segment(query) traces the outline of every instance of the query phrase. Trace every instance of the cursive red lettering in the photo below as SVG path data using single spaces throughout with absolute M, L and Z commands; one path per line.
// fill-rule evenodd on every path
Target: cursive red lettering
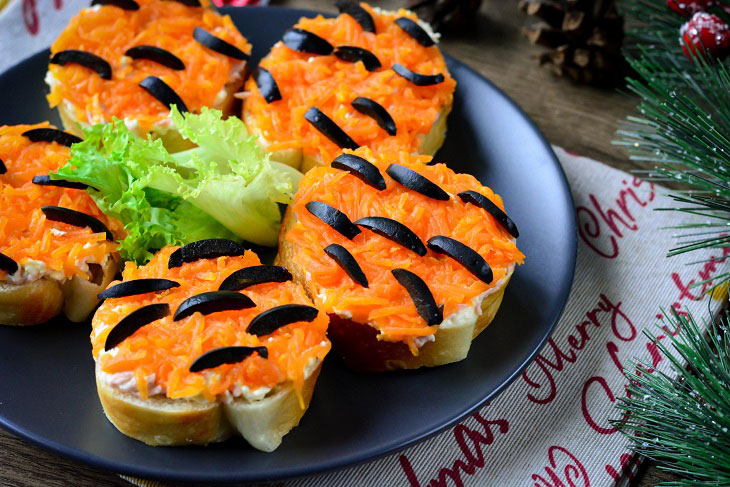
M 594 383 L 600 385 L 611 403 L 614 403 L 616 399 L 607 382 L 602 376 L 595 376 L 588 379 L 584 384 L 581 397 L 581 409 L 585 420 L 592 429 L 601 434 L 612 434 L 618 431 L 612 427 L 602 427 L 595 422 L 589 411 L 587 402 L 589 390 Z
M 671 276 L 673 281 L 676 286 L 680 291 L 679 300 L 686 299 L 695 300 L 695 301 L 699 299 L 699 297 L 694 295 L 690 292 L 690 287 L 695 283 L 694 279 L 690 280 L 688 284 L 684 284 L 681 278 L 678 273 L 672 273 Z
M 23 18 L 25 26 L 28 32 L 32 35 L 37 35 L 39 31 L 39 19 L 35 0 L 23 0 L 22 7 Z
M 545 472 L 548 476 L 550 481 L 537 474 L 533 474 L 532 478 L 535 487 L 578 487 L 575 481 L 582 480 L 582 487 L 590 487 L 590 482 L 588 474 L 585 468 L 582 464 L 571 452 L 564 448 L 559 446 L 551 446 L 548 451 L 549 466 L 544 467 Z M 558 465 L 555 457 L 557 452 L 562 453 L 573 463 L 567 463 L 563 469 L 561 477 L 555 471 Z
M 601 250 L 594 242 L 598 239 L 601 234 L 601 229 L 599 221 L 593 212 L 589 209 L 580 205 L 576 209 L 576 215 L 578 222 L 578 234 L 585 244 L 600 256 L 610 259 L 616 258 L 619 252 L 617 240 L 613 235 L 609 237 L 611 250 Z M 586 222 L 583 216 L 588 217 L 590 220 Z
M 551 402 L 556 397 L 556 385 L 552 371 L 560 371 L 564 370 L 565 362 L 574 363 L 577 358 L 576 354 L 572 350 L 568 353 L 563 352 L 554 341 L 551 337 L 548 341 L 548 349 L 552 350 L 554 358 L 551 362 L 542 352 L 537 356 L 534 362 L 541 371 L 548 382 L 547 394 L 543 397 L 538 397 L 528 392 L 528 399 L 539 404 L 546 404 Z M 525 382 L 535 389 L 543 389 L 543 384 L 532 379 L 529 370 L 525 370 L 522 375 Z
M 506 434 L 509 430 L 509 422 L 503 419 L 495 420 L 487 420 L 480 413 L 476 413 L 472 417 L 482 428 L 481 432 L 462 424 L 457 425 L 452 432 L 463 458 L 455 460 L 450 467 L 444 467 L 440 469 L 436 478 L 430 480 L 427 485 L 431 487 L 447 487 L 450 480 L 455 487 L 464 487 L 462 475 L 471 476 L 486 465 L 482 445 L 491 445 L 495 439 L 493 427 L 501 434 Z M 422 487 L 410 461 L 405 455 L 400 455 L 399 460 L 402 469 L 411 487 Z

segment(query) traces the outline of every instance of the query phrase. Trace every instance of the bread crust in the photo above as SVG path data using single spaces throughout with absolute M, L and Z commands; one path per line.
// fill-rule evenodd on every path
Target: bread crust
M 223 112 L 224 118 L 239 113 L 238 100 L 233 96 L 241 89 L 248 73 L 248 63 L 244 61 L 235 66 L 231 71 L 229 80 L 225 83 L 224 88 L 226 95 L 223 100 L 211 107 Z M 171 130 L 166 127 L 154 126 L 149 132 L 153 139 L 161 139 L 164 146 L 170 152 L 177 152 L 195 147 L 195 143 L 183 138 L 177 130 Z M 57 107 L 63 126 L 65 130 L 83 138 L 83 128 L 90 124 L 82 122 L 76 117 L 73 106 L 68 103 L 61 102 Z M 141 137 L 146 137 L 148 133 L 138 133 Z
M 269 152 L 271 160 L 283 163 L 295 168 L 304 173 L 315 167 L 327 164 L 332 161 L 323 161 L 318 153 L 314 156 L 304 155 L 303 149 L 301 147 Z M 432 125 L 428 134 L 422 136 L 419 153 L 433 156 L 443 144 L 446 134 L 446 119 L 451 110 L 452 105 L 443 106 L 436 120 Z M 242 118 L 250 134 L 258 137 L 257 142 L 266 152 L 271 144 L 263 135 L 261 130 L 252 114 L 245 110 L 245 104 Z
M 356 371 L 382 372 L 400 369 L 411 369 L 438 366 L 463 360 L 467 356 L 472 340 L 482 332 L 494 318 L 503 298 L 505 289 L 511 277 L 514 267 L 512 267 L 505 277 L 491 289 L 481 302 L 476 319 L 453 323 L 444 323 L 438 328 L 433 341 L 425 343 L 419 350 L 419 354 L 414 356 L 405 343 L 378 340 L 376 329 L 366 323 L 359 323 L 330 313 L 328 335 L 333 347 L 342 357 L 347 366 Z M 296 217 L 289 207 L 282 222 L 279 240 L 279 250 L 274 264 L 284 266 L 292 273 L 294 280 L 304 287 L 312 299 L 313 293 L 306 278 L 306 271 L 295 264 L 294 257 L 296 250 L 293 244 L 286 239 L 286 234 L 296 223 Z
M 153 446 L 203 445 L 225 440 L 237 432 L 255 448 L 268 452 L 275 450 L 281 443 L 283 436 L 298 424 L 309 405 L 321 367 L 321 362 L 305 381 L 302 390 L 304 408 L 300 407 L 299 400 L 291 382 L 278 385 L 265 397 L 258 401 L 249 401 L 242 397 L 236 398 L 228 402 L 210 402 L 203 398 L 183 399 L 169 399 L 165 397 L 154 396 L 145 400 L 130 392 L 123 392 L 102 380 L 103 375 L 97 362 L 96 375 L 97 390 L 106 416 L 119 431 L 126 435 Z
M 37 325 L 48 321 L 63 311 L 70 321 L 77 322 L 85 320 L 99 302 L 97 295 L 112 281 L 118 270 L 117 259 L 109 258 L 102 268 L 101 272 L 94 282 L 75 276 L 63 283 L 46 277 L 34 281 L 21 284 L 15 284 L 7 282 L 0 282 L 0 324 L 22 326 Z

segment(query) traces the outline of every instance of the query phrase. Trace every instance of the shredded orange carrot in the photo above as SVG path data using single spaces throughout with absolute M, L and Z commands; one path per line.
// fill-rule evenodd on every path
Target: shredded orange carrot
M 426 165 L 430 156 L 413 156 L 406 154 L 374 156 L 368 148 L 361 148 L 355 151 L 344 151 L 366 158 L 378 168 L 386 181 L 387 189 L 380 191 L 365 184 L 350 173 L 329 167 L 318 167 L 307 173 L 301 181 L 291 210 L 298 220 L 284 237 L 293 244 L 293 265 L 307 271 L 316 305 L 330 313 L 349 312 L 355 322 L 370 324 L 380 331 L 379 338 L 390 341 L 402 341 L 412 345 L 414 337 L 430 335 L 435 331 L 419 315 L 407 291 L 391 274 L 393 268 L 403 268 L 415 273 L 427 283 L 438 305 L 444 304 L 444 316 L 450 315 L 496 285 L 506 274 L 514 263 L 521 264 L 524 258 L 511 235 L 484 209 L 462 201 L 456 194 L 469 190 L 477 191 L 503 209 L 502 199 L 470 175 L 455 173 L 444 164 Z M 423 257 L 388 239 L 362 227 L 360 234 L 349 240 L 309 212 L 304 206 L 312 200 L 325 203 L 341 211 L 353 222 L 363 217 L 376 216 L 391 218 L 407 226 L 424 242 L 437 235 L 453 238 L 477 251 L 491 267 L 494 277 L 490 284 L 483 282 L 450 257 L 430 251 Z M 404 188 L 385 173 L 391 163 L 399 164 L 417 172 L 435 183 L 450 195 L 450 201 L 438 201 Z M 369 287 L 365 288 L 355 283 L 323 249 L 333 243 L 345 246 L 355 258 L 368 279 Z
M 51 53 L 71 49 L 87 51 L 103 58 L 112 66 L 112 80 L 105 80 L 88 68 L 75 64 L 49 65 L 49 72 L 55 80 L 48 96 L 49 103 L 54 107 L 67 101 L 72 105 L 78 119 L 89 124 L 111 122 L 113 117 L 138 121 L 141 129 L 146 131 L 165 120 L 170 110 L 137 84 L 148 76 L 158 76 L 179 95 L 190 111 L 197 112 L 203 107 L 216 105 L 216 99 L 240 61 L 204 47 L 192 38 L 194 28 L 200 27 L 247 53 L 251 52 L 251 46 L 237 30 L 229 16 L 222 16 L 210 8 L 192 8 L 175 1 L 137 0 L 141 8 L 136 11 L 128 11 L 112 6 L 93 7 L 84 9 L 74 17 L 51 47 Z M 183 61 L 186 69 L 178 71 L 149 60 L 135 60 L 123 55 L 128 49 L 140 45 L 150 45 L 167 50 Z
M 316 55 L 293 51 L 279 41 L 259 65 L 270 71 L 278 86 L 283 99 L 270 103 L 264 100 L 253 79 L 247 81 L 246 90 L 251 94 L 245 99 L 244 110 L 251 114 L 265 139 L 269 142 L 269 152 L 302 147 L 305 155 L 320 155 L 325 163 L 329 163 L 341 150 L 304 119 L 304 113 L 314 105 L 333 120 L 360 145 L 369 147 L 377 153 L 403 151 L 420 154 L 423 140 L 445 107 L 450 107 L 456 83 L 448 71 L 438 47 L 424 47 L 393 22 L 399 17 L 417 18 L 413 13 L 402 9 L 396 12 L 385 12 L 361 3 L 375 20 L 376 34 L 367 32 L 349 15 L 341 15 L 335 19 L 317 18 L 303 18 L 295 25 L 325 39 L 334 46 L 353 46 L 367 49 L 378 58 L 382 67 L 368 73 L 362 62 L 348 63 L 332 55 Z M 389 136 L 372 118 L 357 112 L 350 103 L 359 96 L 370 98 L 384 107 L 395 121 L 397 129 L 396 136 Z M 417 73 L 429 75 L 443 73 L 445 82 L 430 86 L 417 86 L 398 75 L 390 68 L 394 64 L 400 64 Z
M 306 379 L 305 372 L 313 358 L 321 361 L 331 348 L 326 333 L 329 318 L 321 312 L 313 322 L 297 322 L 278 329 L 269 335 L 257 336 L 246 333 L 246 328 L 253 318 L 265 310 L 284 304 L 311 304 L 302 287 L 292 282 L 259 284 L 240 291 L 255 302 L 257 307 L 243 310 L 217 312 L 204 316 L 198 312 L 179 321 L 173 321 L 174 312 L 184 300 L 199 293 L 217 290 L 224 279 L 238 269 L 261 264 L 255 253 L 248 251 L 242 256 L 200 260 L 172 269 L 167 268 L 169 256 L 178 247 L 165 247 L 154 256 L 147 265 L 138 267 L 133 263 L 127 263 L 122 276 L 125 281 L 143 278 L 165 278 L 178 282 L 180 287 L 161 292 L 106 300 L 93 317 L 91 339 L 94 357 L 100 361 L 101 369 L 108 374 L 133 371 L 141 395 L 147 388 L 146 376 L 155 373 L 155 384 L 163 387 L 168 398 L 181 398 L 202 395 L 212 401 L 235 386 L 246 386 L 252 391 L 290 381 L 299 393 Z M 169 303 L 171 315 L 144 326 L 117 346 L 112 353 L 102 353 L 107 335 L 120 320 L 136 309 L 154 303 Z M 189 372 L 190 364 L 202 354 L 213 349 L 228 346 L 266 346 L 269 355 L 267 359 L 255 354 L 236 364 L 227 364 L 196 373 Z
M 88 278 L 84 263 L 94 263 L 101 264 L 108 255 L 116 251 L 117 243 L 106 240 L 106 233 L 95 233 L 88 227 L 81 228 L 63 223 L 47 220 L 41 210 L 42 206 L 58 206 L 82 212 L 101 220 L 116 236 L 124 233 L 121 223 L 104 215 L 84 190 L 34 185 L 31 178 L 38 175 L 46 175 L 65 165 L 69 156 L 69 149 L 54 142 L 32 142 L 21 134 L 31 129 L 51 127 L 47 122 L 38 125 L 0 126 L 0 158 L 8 170 L 0 179 L 0 251 L 23 266 L 33 261 L 43 263 L 47 270 L 61 279 L 77 275 Z M 6 275 L 0 270 L 0 276 Z

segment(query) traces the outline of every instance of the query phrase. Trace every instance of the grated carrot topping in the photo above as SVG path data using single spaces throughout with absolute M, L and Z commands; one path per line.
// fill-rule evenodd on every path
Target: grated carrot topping
M 210 8 L 190 8 L 176 1 L 138 0 L 140 10 L 128 11 L 111 6 L 86 8 L 74 17 L 51 47 L 51 53 L 73 49 L 86 51 L 102 57 L 112 66 L 112 80 L 104 80 L 88 68 L 75 64 L 49 65 L 49 71 L 54 79 L 48 99 L 52 108 L 66 101 L 71 104 L 78 119 L 89 124 L 111 122 L 113 117 L 138 121 L 141 129 L 147 131 L 157 124 L 163 123 L 168 117 L 169 109 L 138 85 L 147 76 L 158 76 L 175 91 L 191 111 L 198 113 L 203 106 L 215 106 L 217 97 L 241 61 L 203 47 L 192 36 L 195 28 L 200 27 L 247 53 L 251 53 L 251 46 L 238 31 L 229 16 L 222 16 Z M 183 61 L 186 69 L 178 71 L 146 59 L 135 60 L 123 55 L 128 49 L 140 45 L 150 45 L 167 50 Z M 203 0 L 206 7 L 211 3 Z
M 101 369 L 110 374 L 134 370 L 140 395 L 147 388 L 146 376 L 155 373 L 155 384 L 163 387 L 168 398 L 182 398 L 201 395 L 211 401 L 237 386 L 246 386 L 252 391 L 291 382 L 299 394 L 305 380 L 305 370 L 312 358 L 321 361 L 331 348 L 326 333 L 329 318 L 321 312 L 312 323 L 298 322 L 280 328 L 271 334 L 259 337 L 244 332 L 252 319 L 265 310 L 284 304 L 312 304 L 303 289 L 293 282 L 260 284 L 241 290 L 257 304 L 255 308 L 214 313 L 204 316 L 199 312 L 178 321 L 173 321 L 174 312 L 184 300 L 199 293 L 217 290 L 224 279 L 238 269 L 261 264 L 255 253 L 247 251 L 243 256 L 201 260 L 171 269 L 167 268 L 168 257 L 177 247 L 164 247 L 144 267 L 128 262 L 122 275 L 125 281 L 144 278 L 166 278 L 180 283 L 180 287 L 161 292 L 106 300 L 93 317 L 91 339 L 94 357 L 100 361 Z M 141 328 L 115 348 L 113 353 L 103 352 L 107 335 L 120 320 L 136 309 L 152 303 L 168 303 L 172 314 Z M 197 373 L 188 370 L 193 361 L 208 350 L 229 346 L 266 346 L 269 354 L 268 360 L 255 354 L 236 364 L 226 364 Z
M 378 168 L 386 182 L 386 190 L 379 191 L 346 172 L 329 167 L 318 167 L 305 174 L 290 210 L 297 217 L 297 222 L 284 237 L 293 244 L 292 265 L 308 272 L 313 295 L 318 306 L 330 313 L 345 309 L 358 323 L 369 323 L 380 331 L 379 339 L 405 342 L 411 346 L 415 336 L 425 336 L 434 332 L 419 315 L 408 293 L 390 273 L 395 268 L 407 269 L 421 277 L 428 285 L 438 305 L 444 305 L 445 318 L 496 285 L 507 273 L 512 265 L 522 263 L 524 258 L 510 234 L 484 209 L 462 201 L 456 194 L 469 190 L 477 191 L 504 210 L 502 199 L 470 175 L 455 173 L 443 164 L 425 165 L 430 156 L 412 156 L 405 153 L 375 156 L 367 147 L 354 151 L 344 151 L 366 158 Z M 360 234 L 349 240 L 306 210 L 305 205 L 311 201 L 323 202 L 345 213 L 351 221 L 370 216 L 380 216 L 393 219 L 407 226 L 425 243 L 433 236 L 442 235 L 455 239 L 480 253 L 491 267 L 495 279 L 488 285 L 450 257 L 430 251 L 423 257 L 384 237 L 362 227 Z M 386 169 L 392 162 L 416 171 L 439 186 L 451 196 L 450 201 L 438 201 L 404 188 L 386 174 Z M 334 260 L 325 254 L 324 247 L 334 243 L 345 246 L 355 258 L 368 279 L 369 288 L 364 288 L 355 283 Z
M 328 164 L 340 151 L 339 147 L 328 139 L 304 119 L 304 113 L 312 106 L 319 108 L 360 145 L 367 146 L 376 152 L 394 152 L 403 150 L 419 154 L 424 139 L 444 108 L 451 106 L 456 83 L 448 72 L 445 61 L 437 47 L 423 47 L 393 22 L 399 17 L 418 18 L 412 12 L 402 9 L 395 12 L 375 10 L 363 2 L 362 6 L 372 15 L 376 25 L 376 33 L 365 32 L 351 16 L 343 14 L 336 18 L 302 18 L 295 26 L 311 32 L 327 40 L 334 46 L 354 46 L 367 49 L 378 58 L 382 66 L 369 73 L 361 62 L 353 63 L 342 61 L 333 55 L 323 56 L 293 51 L 279 41 L 259 64 L 271 72 L 283 98 L 270 104 L 265 101 L 252 78 L 246 83 L 246 91 L 251 93 L 244 102 L 244 110 L 251 114 L 265 139 L 270 143 L 267 150 L 276 151 L 302 147 L 307 156 L 319 155 Z M 397 129 L 396 136 L 389 136 L 372 118 L 358 112 L 349 104 L 359 96 L 370 98 L 384 107 L 395 121 Z M 400 64 L 415 72 L 428 75 L 442 73 L 446 79 L 440 84 L 429 86 L 417 86 L 394 73 L 390 67 L 394 64 Z
M 54 142 L 32 142 L 21 134 L 30 129 L 52 127 L 47 123 L 35 125 L 0 126 L 0 158 L 8 170 L 0 179 L 0 251 L 23 266 L 33 261 L 43 263 L 48 271 L 60 278 L 67 278 L 77 275 L 89 279 L 85 263 L 102 264 L 108 255 L 116 251 L 118 244 L 106 240 L 106 233 L 95 233 L 88 227 L 81 228 L 63 223 L 47 220 L 41 208 L 45 206 L 59 206 L 82 212 L 101 220 L 116 236 L 124 233 L 121 223 L 104 215 L 85 191 L 32 184 L 32 177 L 39 175 L 46 175 L 65 165 L 69 156 L 69 149 Z M 5 277 L 5 273 L 0 270 L 0 277 Z

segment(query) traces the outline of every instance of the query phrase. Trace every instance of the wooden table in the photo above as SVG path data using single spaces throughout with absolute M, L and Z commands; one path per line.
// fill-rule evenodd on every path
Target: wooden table
M 575 85 L 538 67 L 534 55 L 540 51 L 520 35 L 520 27 L 534 21 L 517 10 L 516 2 L 501 0 L 484 0 L 481 11 L 472 30 L 445 37 L 440 45 L 443 51 L 464 62 L 492 81 L 518 103 L 537 124 L 551 143 L 622 169 L 635 167 L 628 161 L 622 149 L 611 145 L 618 120 L 633 112 L 636 101 L 618 93 Z M 0 485 L 5 486 L 116 486 L 130 486 L 114 474 L 96 470 L 30 445 L 0 429 Z M 644 487 L 674 479 L 650 465 L 641 476 L 638 485 Z M 310 0 L 290 0 L 273 4 L 302 8 L 334 11 L 329 2 Z M 404 1 L 382 1 L 373 3 L 386 8 L 404 5 Z

